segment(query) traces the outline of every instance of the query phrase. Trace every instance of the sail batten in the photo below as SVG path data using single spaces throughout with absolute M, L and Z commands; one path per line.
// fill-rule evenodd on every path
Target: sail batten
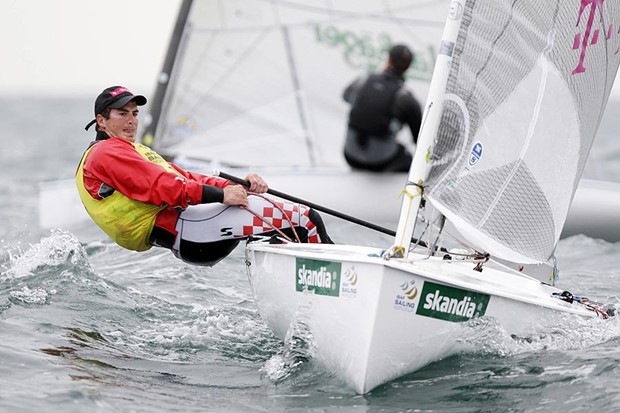
M 545 1 L 514 0 L 487 2 L 469 0 L 464 3 L 463 18 L 448 79 L 444 108 L 428 173 L 427 196 L 433 206 L 451 221 L 461 237 L 479 249 L 503 259 L 527 263 L 547 261 L 552 255 L 559 238 L 618 68 L 618 29 L 620 6 L 613 1 Z

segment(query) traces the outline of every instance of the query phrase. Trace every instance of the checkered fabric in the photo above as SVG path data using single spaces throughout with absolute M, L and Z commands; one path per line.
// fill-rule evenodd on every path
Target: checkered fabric
M 255 212 L 262 216 L 264 220 L 256 216 L 253 217 L 252 225 L 243 225 L 243 235 L 249 235 L 258 234 L 278 229 L 289 228 L 291 222 L 293 226 L 304 226 L 308 231 L 308 241 L 318 243 L 320 240 L 315 225 L 309 220 L 309 209 L 305 206 L 288 202 L 277 201 L 274 206 L 270 204 Z

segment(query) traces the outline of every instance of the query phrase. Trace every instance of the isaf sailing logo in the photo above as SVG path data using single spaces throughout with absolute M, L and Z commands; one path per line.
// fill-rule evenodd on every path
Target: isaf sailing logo
M 407 281 L 400 285 L 400 292 L 396 296 L 393 306 L 395 309 L 407 312 L 411 312 L 415 311 L 416 305 L 415 300 L 418 295 L 418 289 L 416 285 L 416 281 L 412 279 L 412 280 Z
M 341 296 L 346 297 L 357 297 L 357 284 L 359 278 L 354 265 L 344 271 L 342 279 L 341 292 Z
M 330 262 L 319 260 L 296 258 L 296 292 L 311 291 L 318 295 L 333 296 L 338 297 L 340 293 L 341 273 L 341 262 Z

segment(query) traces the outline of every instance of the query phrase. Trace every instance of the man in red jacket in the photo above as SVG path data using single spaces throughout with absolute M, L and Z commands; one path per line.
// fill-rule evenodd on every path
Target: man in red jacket
M 76 184 L 82 201 L 91 218 L 119 245 L 131 250 L 143 251 L 155 246 L 169 248 L 180 259 L 195 264 L 211 266 L 229 254 L 237 245 L 240 240 L 251 235 L 269 235 L 275 232 L 291 236 L 297 234 L 302 241 L 331 243 L 319 214 L 304 205 L 278 200 L 272 200 L 261 195 L 269 189 L 267 184 L 258 174 L 250 173 L 245 178 L 252 185 L 246 188 L 223 179 L 186 171 L 164 159 L 150 148 L 135 142 L 138 125 L 138 106 L 146 105 L 146 97 L 134 94 L 122 86 L 113 86 L 104 90 L 95 101 L 95 119 L 86 126 L 86 130 L 96 123 L 96 139 L 85 152 L 76 172 Z

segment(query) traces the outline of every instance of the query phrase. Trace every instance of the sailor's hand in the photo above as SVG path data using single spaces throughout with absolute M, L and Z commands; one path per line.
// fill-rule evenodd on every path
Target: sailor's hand
M 224 196 L 222 204 L 229 205 L 248 206 L 247 191 L 243 186 L 239 185 L 230 185 L 223 188 Z
M 249 173 L 245 178 L 250 184 L 249 192 L 257 193 L 265 193 L 268 189 L 268 185 L 264 179 L 255 173 Z

